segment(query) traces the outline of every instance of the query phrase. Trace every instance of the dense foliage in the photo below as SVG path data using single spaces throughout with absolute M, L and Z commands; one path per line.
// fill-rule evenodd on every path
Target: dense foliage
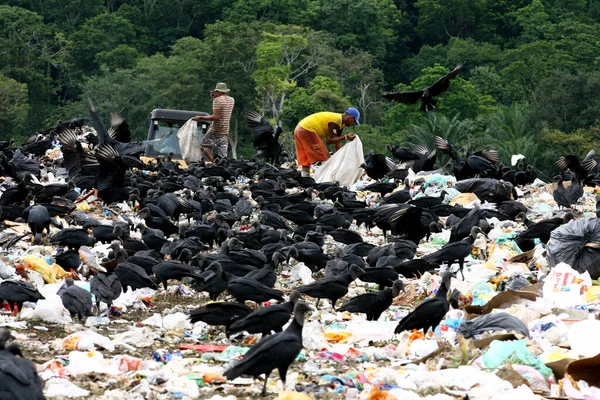
M 240 140 L 239 154 L 252 155 L 243 114 L 248 109 L 258 109 L 274 122 L 281 121 L 290 144 L 290 134 L 300 117 L 319 110 L 341 111 L 351 104 L 361 109 L 363 125 L 354 129 L 362 136 L 367 151 L 373 148 L 383 152 L 386 142 L 432 143 L 432 135 L 441 134 L 471 149 L 497 147 L 507 164 L 512 153 L 524 153 L 547 171 L 555 154 L 567 152 L 583 155 L 597 138 L 600 99 L 595 96 L 600 88 L 600 2 L 593 0 L 296 0 L 207 0 L 202 2 L 186 0 L 4 0 L 0 12 L 0 137 L 23 137 L 64 120 L 87 115 L 88 98 L 95 101 L 104 115 L 117 111 L 130 121 L 137 139 L 143 139 L 153 107 L 210 111 L 209 90 L 219 81 L 228 82 L 237 105 L 232 126 Z M 418 106 L 400 105 L 382 101 L 380 91 L 423 88 L 463 59 L 466 68 L 440 99 L 438 113 L 419 114 Z

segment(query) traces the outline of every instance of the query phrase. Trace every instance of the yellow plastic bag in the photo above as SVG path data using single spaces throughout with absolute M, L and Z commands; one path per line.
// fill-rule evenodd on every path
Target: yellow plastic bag
M 21 261 L 21 265 L 25 268 L 33 270 L 40 273 L 46 283 L 56 283 L 58 278 L 62 278 L 70 276 L 70 274 L 64 271 L 61 267 L 56 264 L 50 265 L 42 258 L 34 256 L 25 256 Z
M 587 303 L 598 302 L 600 302 L 600 286 L 592 286 L 586 291 L 585 295 L 585 299 Z
M 303 393 L 288 391 L 283 391 L 285 392 L 281 392 L 275 400 L 311 400 L 313 399 L 309 396 Z
M 85 201 L 81 201 L 83 202 L 78 203 L 76 207 L 77 210 L 86 212 L 91 210 L 91 208 L 87 202 Z
M 453 206 L 457 204 L 460 205 L 465 205 L 471 203 L 475 201 L 479 201 L 479 198 L 473 193 L 461 193 L 453 198 L 449 205 Z
M 347 331 L 337 331 L 335 332 L 326 332 L 324 335 L 326 340 L 331 343 L 345 343 L 347 342 L 349 337 L 352 336 L 352 333 Z

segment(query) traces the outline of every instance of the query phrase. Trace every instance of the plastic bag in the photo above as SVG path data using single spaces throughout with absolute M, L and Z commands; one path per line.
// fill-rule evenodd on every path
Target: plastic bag
M 55 264 L 51 265 L 48 264 L 45 259 L 38 257 L 29 255 L 24 257 L 21 261 L 22 266 L 40 273 L 46 283 L 56 283 L 58 278 L 63 278 L 71 275 L 65 271 L 59 266 Z
M 360 167 L 364 162 L 363 146 L 360 139 L 357 135 L 354 140 L 346 144 L 330 158 L 322 164 L 313 177 L 316 182 L 333 182 L 338 181 L 341 186 L 349 186 L 356 182 L 363 174 L 364 170 Z
M 32 318 L 36 320 L 41 320 L 47 322 L 60 324 L 64 324 L 72 322 L 71 318 L 68 311 L 64 307 L 59 296 L 53 296 L 44 300 L 39 300 L 36 305 Z
M 568 340 L 572 350 L 582 356 L 589 357 L 593 357 L 600 354 L 600 343 L 597 339 L 597 336 L 600 329 L 600 321 L 596 320 L 585 320 L 576 323 L 571 326 L 568 333 Z
M 197 126 L 197 122 L 192 119 L 190 119 L 180 128 L 177 134 L 177 138 L 179 141 L 179 145 L 183 159 L 187 163 L 196 162 L 202 160 L 202 151 L 200 145 L 200 140 Z
M 549 266 L 552 267 L 562 262 L 570 265 L 577 271 L 582 272 L 588 271 L 592 279 L 600 279 L 600 265 L 597 261 L 600 256 L 600 249 L 597 244 L 600 244 L 600 220 L 596 218 L 593 219 L 580 219 L 572 221 L 555 229 L 551 234 L 547 249 Z
M 86 397 L 91 393 L 87 390 L 80 388 L 71 382 L 67 379 L 52 379 L 46 383 L 46 389 L 43 394 L 48 398 L 61 397 L 71 398 Z
M 11 279 L 16 277 L 16 273 L 14 269 L 11 267 L 7 266 L 4 262 L 0 261 L 0 279 Z
M 531 284 L 530 283 L 524 276 L 519 274 L 514 274 L 516 275 L 512 275 L 506 280 L 505 285 L 505 290 L 519 290 L 524 287 L 525 287 Z
M 484 315 L 468 321 L 464 321 L 459 327 L 458 332 L 466 338 L 472 338 L 490 331 L 505 331 L 509 332 L 514 331 L 529 337 L 529 331 L 527 326 L 517 318 L 507 313 L 499 312 Z
M 162 328 L 169 330 L 175 330 L 177 329 L 182 330 L 187 329 L 191 329 L 192 325 L 189 321 L 188 317 L 189 316 L 181 312 L 176 313 L 167 315 L 163 317 L 162 324 Z
M 62 346 L 64 349 L 73 350 L 93 350 L 97 345 L 109 351 L 114 351 L 114 345 L 110 339 L 91 331 L 79 331 L 64 338 Z
M 560 263 L 552 269 L 549 275 L 545 278 L 542 290 L 543 296 L 545 300 L 553 301 L 555 306 L 568 308 L 583 305 L 585 305 L 584 293 L 592 286 L 592 281 L 588 272 L 581 274 L 565 263 Z
M 504 342 L 505 341 L 494 340 L 483 355 L 481 360 L 484 368 L 491 369 L 498 368 L 505 363 L 527 365 L 534 367 L 537 370 L 547 379 L 553 372 L 547 367 L 536 357 L 531 353 L 527 347 L 527 340 L 520 340 Z
M 104 374 L 115 376 L 121 374 L 117 363 L 111 363 L 109 359 L 105 359 L 101 353 L 94 351 L 85 352 L 79 351 L 71 351 L 68 356 L 69 363 L 66 369 L 72 376 L 76 376 L 93 373 Z

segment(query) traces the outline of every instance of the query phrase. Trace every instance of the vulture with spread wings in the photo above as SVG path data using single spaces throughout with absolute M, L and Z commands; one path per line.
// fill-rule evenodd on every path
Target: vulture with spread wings
M 437 102 L 434 97 L 438 96 L 448 90 L 451 80 L 455 78 L 462 69 L 464 64 L 464 62 L 457 65 L 452 71 L 440 78 L 430 86 L 421 90 L 414 91 L 394 92 L 385 92 L 381 94 L 383 98 L 406 104 L 414 104 L 421 100 L 421 105 L 420 112 L 427 112 L 435 109 Z
M 253 145 L 257 152 L 256 156 L 262 158 L 266 161 L 274 164 L 278 164 L 282 150 L 279 138 L 282 132 L 282 128 L 278 126 L 274 129 L 266 120 L 265 118 L 255 111 L 250 111 L 246 113 L 246 120 L 253 133 Z

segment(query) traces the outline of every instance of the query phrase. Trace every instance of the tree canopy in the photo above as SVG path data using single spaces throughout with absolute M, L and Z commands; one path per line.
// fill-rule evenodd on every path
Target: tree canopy
M 452 135 L 469 147 L 497 147 L 506 162 L 512 153 L 524 153 L 550 169 L 552 158 L 568 149 L 582 155 L 597 137 L 599 114 L 596 95 L 600 86 L 600 6 L 584 0 L 452 0 L 393 1 L 389 0 L 303 0 L 299 2 L 264 0 L 208 0 L 201 3 L 184 0 L 136 0 L 129 2 L 110 0 L 9 0 L 0 5 L 0 130 L 1 138 L 29 136 L 64 119 L 87 116 L 88 97 L 95 101 L 105 116 L 114 111 L 128 119 L 137 140 L 144 137 L 152 108 L 175 108 L 210 112 L 209 90 L 222 80 L 230 86 L 237 103 L 232 122 L 239 134 L 242 154 L 249 157 L 250 133 L 242 119 L 246 110 L 258 110 L 289 134 L 301 118 L 316 111 L 342 111 L 351 105 L 360 109 L 363 126 L 352 128 L 363 137 L 366 150 L 384 151 L 385 143 L 430 143 L 434 134 Z M 424 88 L 462 61 L 467 61 L 461 74 L 453 80 L 448 91 L 439 97 L 436 113 L 421 114 L 417 105 L 394 104 L 380 98 L 382 90 L 412 90 Z

